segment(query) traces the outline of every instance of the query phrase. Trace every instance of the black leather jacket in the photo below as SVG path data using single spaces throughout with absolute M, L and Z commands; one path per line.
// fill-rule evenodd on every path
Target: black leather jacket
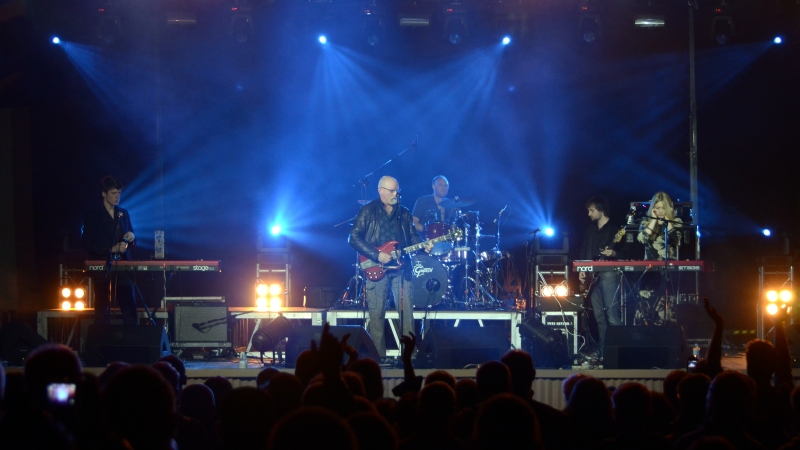
M 360 210 L 357 216 L 349 237 L 349 244 L 357 251 L 361 254 L 377 262 L 379 251 L 374 248 L 380 246 L 385 242 L 378 242 L 380 238 L 380 220 L 378 214 L 385 214 L 384 210 L 384 206 L 380 199 L 378 198 L 363 206 Z M 401 220 L 402 226 L 405 232 L 401 231 L 401 237 L 399 247 L 401 248 L 422 242 L 415 230 L 411 213 L 405 206 L 398 206 L 398 212 L 401 216 Z

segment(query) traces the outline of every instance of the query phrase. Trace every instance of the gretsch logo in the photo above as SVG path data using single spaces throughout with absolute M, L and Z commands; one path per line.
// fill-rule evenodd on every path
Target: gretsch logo
M 413 268 L 413 273 L 416 278 L 417 278 L 433 271 L 433 268 L 430 268 L 426 267 L 419 262 L 416 262 Z

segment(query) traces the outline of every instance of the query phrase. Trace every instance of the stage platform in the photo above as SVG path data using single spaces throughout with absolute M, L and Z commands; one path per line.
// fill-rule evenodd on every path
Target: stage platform
M 292 321 L 306 325 L 322 326 L 327 322 L 333 325 L 356 324 L 368 326 L 368 311 L 352 309 L 333 309 L 288 307 L 273 311 L 260 310 L 242 307 L 229 307 L 230 318 L 237 320 L 232 327 L 233 348 L 247 347 L 251 336 L 264 320 L 271 320 L 279 316 L 283 316 Z M 39 311 L 37 315 L 37 332 L 51 342 L 62 343 L 82 352 L 88 324 L 93 323 L 94 309 L 89 308 L 82 310 L 72 310 L 55 309 Z M 521 338 L 515 327 L 522 321 L 524 313 L 516 310 L 504 311 L 480 310 L 459 311 L 455 310 L 415 310 L 415 320 L 450 320 L 453 327 L 458 327 L 462 321 L 475 321 L 479 327 L 484 327 L 484 321 L 505 321 L 512 348 L 521 348 Z M 395 346 L 387 345 L 387 356 L 399 356 L 398 311 L 388 310 L 386 316 Z M 159 324 L 167 325 L 168 311 L 161 309 L 150 311 Z M 145 321 L 149 318 L 146 312 L 140 308 L 138 312 L 140 320 Z M 111 309 L 112 320 L 120 312 L 116 309 Z
M 364 325 L 369 314 L 362 310 L 333 310 L 314 308 L 283 308 L 278 311 L 259 311 L 253 308 L 230 307 L 229 311 L 235 322 L 232 329 L 234 347 L 243 348 L 260 320 L 270 320 L 281 315 L 293 321 L 309 325 L 322 325 L 326 322 L 336 325 L 359 323 Z M 661 391 L 663 379 L 671 371 L 662 369 L 642 370 L 618 370 L 591 368 L 587 366 L 574 366 L 570 369 L 550 370 L 538 370 L 534 388 L 536 399 L 559 409 L 565 407 L 560 385 L 566 377 L 573 373 L 583 373 L 603 380 L 611 387 L 629 381 L 640 382 L 652 390 Z M 240 368 L 238 356 L 207 357 L 213 353 L 194 353 L 190 351 L 180 355 L 186 364 L 189 383 L 202 383 L 212 376 L 225 376 L 236 386 L 254 386 L 259 371 L 270 366 L 269 352 L 264 354 L 267 365 L 262 364 L 258 353 L 250 351 L 246 368 Z M 88 309 L 82 311 L 70 310 L 47 310 L 39 312 L 37 331 L 51 342 L 59 342 L 70 346 L 79 351 L 87 324 L 92 322 L 94 310 Z M 524 313 L 520 311 L 444 311 L 415 311 L 415 319 L 446 320 L 449 326 L 463 326 L 463 321 L 473 321 L 470 326 L 483 327 L 486 321 L 506 321 L 503 325 L 510 332 L 512 348 L 521 348 L 520 336 L 515 327 L 523 320 Z M 386 396 L 391 396 L 391 389 L 403 380 L 403 369 L 386 366 L 382 369 Z M 727 369 L 745 371 L 744 353 L 732 351 L 724 353 L 723 366 Z M 474 378 L 476 369 L 446 369 L 458 378 Z M 397 311 L 387 311 L 388 324 L 397 339 L 394 322 L 398 317 Z M 160 324 L 167 324 L 167 311 L 155 310 L 154 315 Z M 423 376 L 437 369 L 417 369 L 417 374 Z M 87 367 L 86 372 L 99 373 L 104 369 Z M 397 348 L 387 350 L 388 356 L 397 356 Z M 144 321 L 147 317 L 145 311 L 139 310 L 139 316 Z M 294 371 L 275 364 L 280 371 Z M 800 381 L 800 368 L 795 373 L 795 378 Z M 119 311 L 112 311 L 112 317 Z

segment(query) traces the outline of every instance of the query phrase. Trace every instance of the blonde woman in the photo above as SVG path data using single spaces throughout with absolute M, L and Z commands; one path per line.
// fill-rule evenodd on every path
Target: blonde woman
M 659 190 L 650 201 L 650 210 L 647 218 L 642 221 L 637 239 L 645 246 L 644 260 L 663 260 L 665 256 L 665 245 L 664 228 L 666 226 L 669 244 L 669 260 L 677 259 L 677 247 L 680 242 L 682 234 L 682 223 L 680 219 L 676 218 L 672 200 L 667 193 Z

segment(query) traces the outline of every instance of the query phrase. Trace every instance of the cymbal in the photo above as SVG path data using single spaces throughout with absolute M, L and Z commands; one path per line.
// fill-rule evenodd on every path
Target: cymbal
M 471 199 L 467 199 L 455 197 L 454 199 L 446 199 L 439 203 L 439 206 L 446 208 L 457 208 L 469 206 L 475 203 L 475 200 Z
M 364 205 L 370 202 L 371 200 L 364 199 L 361 199 L 357 200 L 357 203 L 363 206 Z

